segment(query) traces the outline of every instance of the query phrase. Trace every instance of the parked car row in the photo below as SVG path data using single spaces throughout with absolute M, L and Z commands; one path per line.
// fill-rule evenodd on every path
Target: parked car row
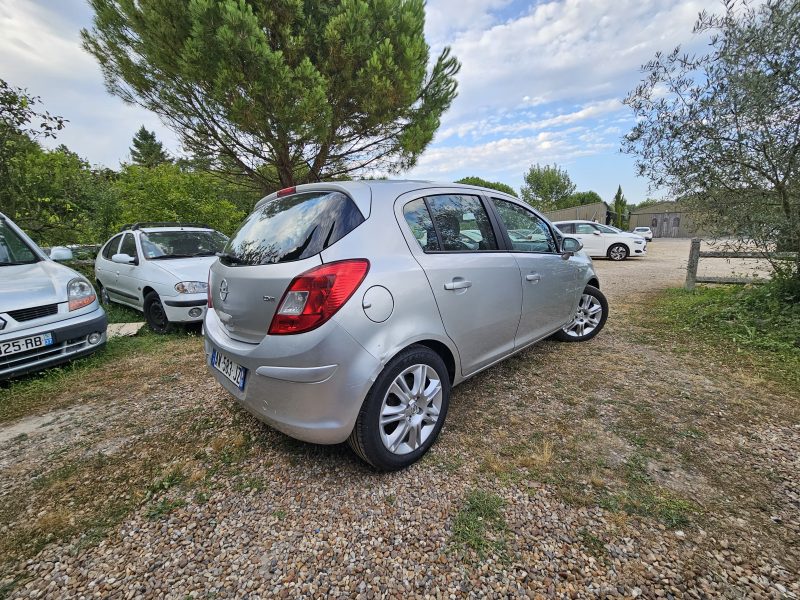
M 295 438 L 329 445 L 346 441 L 363 460 L 382 470 L 400 469 L 418 460 L 434 442 L 444 424 L 452 388 L 481 371 L 549 336 L 567 342 L 587 341 L 602 331 L 609 309 L 590 256 L 607 256 L 614 261 L 647 254 L 644 238 L 586 221 L 551 223 L 524 202 L 500 192 L 467 185 L 418 182 L 367 181 L 310 184 L 282 190 L 262 199 L 230 239 L 204 224 L 140 223 L 129 225 L 102 245 L 95 261 L 96 296 L 92 283 L 44 255 L 18 228 L 3 220 L 0 238 L 0 265 L 15 270 L 16 284 L 4 277 L 3 318 L 11 327 L 0 335 L 0 366 L 15 363 L 0 374 L 20 372 L 18 363 L 31 368 L 57 361 L 49 348 L 63 348 L 57 360 L 93 350 L 105 341 L 105 316 L 97 301 L 116 302 L 141 311 L 153 331 L 166 332 L 176 323 L 203 322 L 206 362 L 219 383 L 256 418 Z M 37 310 L 44 305 L 56 307 L 50 320 Z M 23 313 L 31 316 L 31 330 L 25 330 Z M 31 286 L 42 291 L 31 297 Z

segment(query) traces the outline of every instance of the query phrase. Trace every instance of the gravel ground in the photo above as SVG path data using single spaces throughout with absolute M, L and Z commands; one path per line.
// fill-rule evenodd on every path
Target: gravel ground
M 800 500 L 800 423 L 794 408 L 799 398 L 774 389 L 749 373 L 709 361 L 700 367 L 667 345 L 654 343 L 627 321 L 643 295 L 683 283 L 688 240 L 656 240 L 647 259 L 595 263 L 613 311 L 606 331 L 587 345 L 543 343 L 456 388 L 443 436 L 424 460 L 401 473 L 377 474 L 364 467 L 345 447 L 320 447 L 296 442 L 261 425 L 235 407 L 204 371 L 198 340 L 186 340 L 193 352 L 121 379 L 117 388 L 82 405 L 0 427 L 0 502 L 30 493 L 31 508 L 0 528 L 0 536 L 8 534 L 54 509 L 39 510 L 36 481 L 66 463 L 99 455 L 120 462 L 121 473 L 143 458 L 142 441 L 174 439 L 186 448 L 160 467 L 181 469 L 181 483 L 157 485 L 99 542 L 87 543 L 86 534 L 48 544 L 32 558 L 13 563 L 6 581 L 11 597 L 196 598 L 323 597 L 498 597 L 797 598 L 800 593 Z M 674 497 L 694 506 L 687 521 L 675 525 L 651 515 L 615 509 L 606 502 L 586 502 L 585 489 L 619 499 L 641 484 L 659 501 Z M 638 483 L 617 487 L 638 456 L 647 457 Z M 703 259 L 700 272 L 729 274 L 732 264 Z M 471 507 L 470 498 L 493 497 L 497 512 Z M 96 485 L 88 474 L 70 486 Z M 597 460 L 585 475 L 581 460 Z

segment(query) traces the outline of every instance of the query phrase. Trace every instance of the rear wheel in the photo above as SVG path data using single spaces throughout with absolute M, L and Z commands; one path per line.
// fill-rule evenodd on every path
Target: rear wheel
M 613 244 L 608 250 L 607 254 L 608 258 L 614 261 L 620 261 L 624 260 L 628 257 L 629 253 L 628 248 L 623 244 Z
M 446 367 L 440 356 L 426 346 L 412 346 L 402 352 L 387 365 L 375 381 L 363 404 L 354 428 L 348 441 L 353 450 L 364 460 L 380 470 L 390 471 L 402 469 L 417 461 L 434 443 L 443 425 L 448 409 L 450 393 L 450 381 Z
M 609 310 L 607 299 L 599 289 L 591 285 L 587 285 L 580 298 L 575 318 L 554 335 L 556 339 L 566 342 L 580 342 L 589 340 L 598 334 L 603 328 L 607 319 Z
M 146 320 L 150 328 L 156 333 L 165 334 L 173 331 L 173 326 L 168 319 L 160 298 L 157 293 L 153 291 L 145 295 L 143 308 Z

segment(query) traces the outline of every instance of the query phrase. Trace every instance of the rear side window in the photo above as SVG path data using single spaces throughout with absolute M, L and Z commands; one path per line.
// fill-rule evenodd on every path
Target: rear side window
M 118 235 L 114 237 L 107 243 L 102 252 L 102 256 L 107 260 L 111 260 L 112 256 L 117 253 L 117 248 L 119 247 L 119 243 L 122 236 Z
M 313 191 L 277 198 L 253 212 L 226 245 L 221 261 L 225 264 L 262 265 L 300 260 L 316 255 L 349 233 L 364 221 L 363 216 L 351 198 L 340 192 Z
M 567 234 L 571 234 L 575 233 L 575 229 L 574 224 L 570 223 L 562 223 L 564 224 L 559 224 L 555 226 L 563 233 Z
M 404 206 L 404 216 L 418 242 L 424 251 L 466 252 L 498 249 L 496 238 L 487 213 L 479 196 L 445 194 L 432 196 L 412 201 Z

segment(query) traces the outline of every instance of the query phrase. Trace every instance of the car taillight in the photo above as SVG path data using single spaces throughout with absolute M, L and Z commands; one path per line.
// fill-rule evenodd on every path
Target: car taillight
M 207 306 L 209 309 L 213 308 L 213 304 L 211 287 L 210 283 L 211 275 L 211 270 L 209 269 L 207 281 Z
M 365 259 L 353 259 L 330 263 L 313 268 L 294 278 L 282 298 L 268 331 L 269 335 L 282 335 L 306 332 L 320 326 L 332 317 L 349 299 L 364 279 L 369 269 L 369 261 Z
M 281 189 L 277 193 L 277 197 L 284 197 L 296 193 L 296 187 L 289 187 Z

